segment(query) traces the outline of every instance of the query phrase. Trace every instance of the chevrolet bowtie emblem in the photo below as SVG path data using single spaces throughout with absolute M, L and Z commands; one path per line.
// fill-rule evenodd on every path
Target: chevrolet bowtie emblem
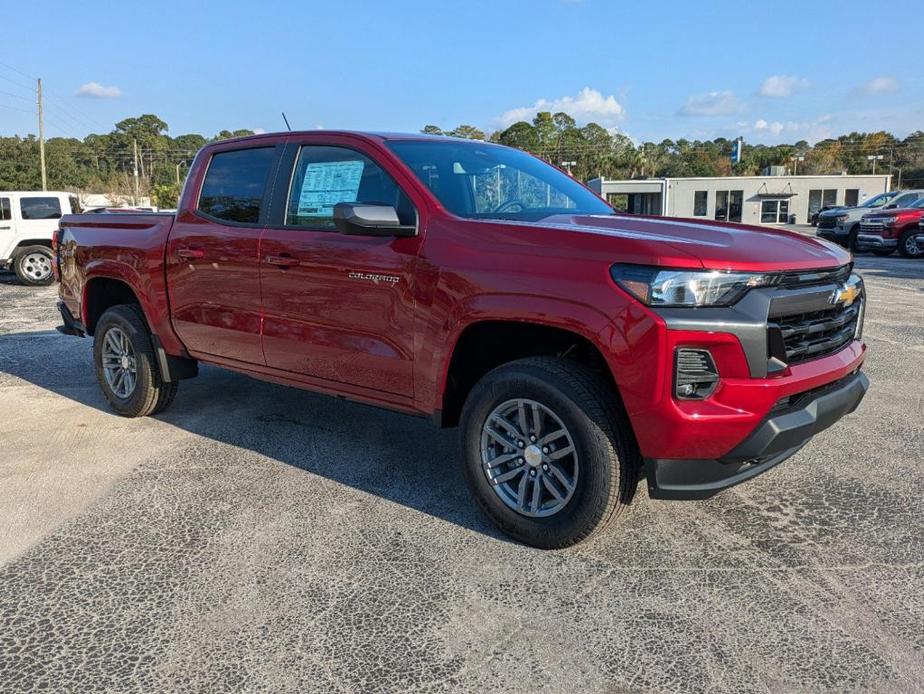
M 834 289 L 829 299 L 829 303 L 833 305 L 842 304 L 849 307 L 856 299 L 860 293 L 859 287 L 855 284 L 844 284 Z

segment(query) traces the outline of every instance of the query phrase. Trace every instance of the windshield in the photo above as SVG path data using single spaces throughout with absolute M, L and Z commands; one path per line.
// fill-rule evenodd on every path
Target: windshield
M 612 208 L 565 173 L 519 150 L 480 142 L 399 140 L 387 142 L 395 153 L 435 195 L 446 209 L 458 216 L 475 219 L 505 219 L 525 221 L 536 221 L 555 214 L 613 214 Z
M 879 207 L 883 205 L 896 195 L 896 193 L 885 193 L 875 196 L 858 206 L 862 208 L 872 208 Z

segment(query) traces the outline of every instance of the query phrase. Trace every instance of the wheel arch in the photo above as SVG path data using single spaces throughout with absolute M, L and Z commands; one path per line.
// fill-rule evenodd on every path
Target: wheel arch
M 85 284 L 81 307 L 81 317 L 88 335 L 93 335 L 98 321 L 105 311 L 114 306 L 126 304 L 137 306 L 145 320 L 150 331 L 150 322 L 144 307 L 137 293 L 132 285 L 124 279 L 103 275 L 99 275 L 90 278 Z
M 16 255 L 27 247 L 34 246 L 42 246 L 52 250 L 52 246 L 51 239 L 45 238 L 39 238 L 35 239 L 27 239 L 19 240 L 16 244 L 11 255 L 15 257 Z
M 535 318 L 524 320 L 496 317 L 482 317 L 467 323 L 457 331 L 444 361 L 436 417 L 437 423 L 446 428 L 457 425 L 467 396 L 476 383 L 487 373 L 503 364 L 527 357 L 552 356 L 573 360 L 598 371 L 618 396 L 619 390 L 603 353 L 603 348 L 597 338 L 597 332 L 582 330 L 577 325 L 565 326 L 560 323 Z

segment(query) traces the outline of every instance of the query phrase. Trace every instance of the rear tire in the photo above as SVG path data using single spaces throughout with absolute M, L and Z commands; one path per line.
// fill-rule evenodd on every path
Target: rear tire
M 502 531 L 525 544 L 544 549 L 566 548 L 602 532 L 630 501 L 637 485 L 640 457 L 634 435 L 616 392 L 596 373 L 583 365 L 558 358 L 540 357 L 513 361 L 490 372 L 474 386 L 463 408 L 461 433 L 464 453 L 464 473 L 468 486 L 484 511 Z M 505 435 L 503 442 L 488 431 L 488 424 Z
M 158 366 L 149 331 L 140 308 L 134 305 L 118 305 L 107 310 L 98 321 L 94 334 L 94 362 L 100 386 L 112 409 L 122 416 L 131 417 L 147 416 L 161 411 L 170 405 L 177 391 L 177 382 L 164 382 Z
M 914 239 L 921 232 L 916 228 L 905 231 L 901 237 L 898 246 L 899 253 L 902 257 L 910 259 L 916 259 L 924 257 L 924 249 L 922 249 L 915 243 Z
M 18 250 L 13 261 L 13 268 L 20 282 L 28 286 L 49 286 L 54 280 L 52 265 L 52 252 L 48 247 L 36 245 L 37 246 L 28 246 Z

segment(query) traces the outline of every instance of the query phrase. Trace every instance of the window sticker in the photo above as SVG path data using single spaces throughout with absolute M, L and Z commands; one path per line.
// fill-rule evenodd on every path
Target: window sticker
M 298 205 L 298 217 L 333 217 L 333 206 L 341 202 L 356 202 L 360 183 L 365 163 L 359 159 L 354 161 L 314 162 L 306 164 Z

